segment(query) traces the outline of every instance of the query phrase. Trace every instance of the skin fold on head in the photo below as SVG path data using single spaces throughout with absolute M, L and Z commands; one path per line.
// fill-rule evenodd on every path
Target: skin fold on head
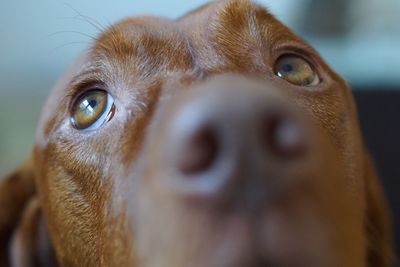
M 66 71 L 49 96 L 40 119 L 31 158 L 14 173 L 0 182 L 0 266 L 33 266 L 236 267 L 301 266 L 390 267 L 393 261 L 390 219 L 386 204 L 373 163 L 364 147 L 352 94 L 346 82 L 325 63 L 316 51 L 271 15 L 264 7 L 248 0 L 226 0 L 211 2 L 175 20 L 153 17 L 130 17 L 113 25 L 100 34 L 96 40 Z

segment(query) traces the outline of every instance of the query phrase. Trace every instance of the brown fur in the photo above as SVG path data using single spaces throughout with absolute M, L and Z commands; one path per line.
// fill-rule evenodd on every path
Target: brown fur
M 329 218 L 329 223 L 337 226 L 337 235 L 329 246 L 314 258 L 334 257 L 339 266 L 389 267 L 393 260 L 389 219 L 377 176 L 362 143 L 354 102 L 347 84 L 329 68 L 314 50 L 279 22 L 261 6 L 245 0 L 214 1 L 176 20 L 148 17 L 128 18 L 114 25 L 100 35 L 94 44 L 70 67 L 54 89 L 46 104 L 39 124 L 31 161 L 0 184 L 0 266 L 7 266 L 14 261 L 7 253 L 11 243 L 11 234 L 14 230 L 16 236 L 29 235 L 29 221 L 36 222 L 24 211 L 33 195 L 37 197 L 37 216 L 43 216 L 59 266 L 226 266 L 215 261 L 211 264 L 208 258 L 221 233 L 233 242 L 246 240 L 246 228 L 208 207 L 183 205 L 156 185 L 155 178 L 163 175 L 157 162 L 159 146 L 148 144 L 149 140 L 162 140 L 162 125 L 168 124 L 172 98 L 196 86 L 200 87 L 213 77 L 228 73 L 242 76 L 279 87 L 290 103 L 314 121 L 325 146 L 319 150 L 324 159 L 313 174 L 316 179 L 303 184 L 293 195 L 294 203 L 288 200 L 276 207 L 271 216 L 274 220 L 261 219 L 262 222 L 283 225 L 296 221 L 312 232 L 303 217 L 309 211 L 318 218 Z M 105 130 L 86 134 L 68 129 L 70 103 L 76 94 L 92 83 L 102 83 L 115 97 L 118 113 Z M 295 88 L 273 74 L 272 65 L 283 52 L 298 53 L 314 64 L 322 80 L 321 84 L 313 88 Z M 28 245 L 36 243 L 33 239 L 24 244 L 14 242 L 13 255 L 30 255 L 33 261 L 36 256 Z M 294 210 L 292 219 L 281 221 L 285 209 Z M 273 252 L 272 258 L 291 246 L 265 249 Z M 240 250 L 252 256 L 252 247 Z

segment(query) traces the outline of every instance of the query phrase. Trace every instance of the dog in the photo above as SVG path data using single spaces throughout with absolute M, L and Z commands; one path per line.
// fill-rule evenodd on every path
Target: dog
M 327 65 L 314 49 L 277 20 L 263 7 L 248 0 L 223 0 L 208 3 L 175 20 L 153 17 L 129 17 L 104 30 L 94 42 L 71 66 L 56 85 L 45 105 L 39 123 L 32 154 L 22 166 L 0 183 L 0 266 L 26 267 L 35 266 L 230 267 L 294 266 L 389 267 L 394 261 L 389 213 L 373 163 L 363 144 L 352 94 L 346 82 Z

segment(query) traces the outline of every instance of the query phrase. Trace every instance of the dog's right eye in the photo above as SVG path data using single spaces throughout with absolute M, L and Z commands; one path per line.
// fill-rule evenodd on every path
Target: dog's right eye
M 74 103 L 72 107 L 71 116 L 71 122 L 74 127 L 79 130 L 94 130 L 102 126 L 106 122 L 110 120 L 114 116 L 115 110 L 114 99 L 110 94 L 103 90 L 97 89 L 93 89 L 86 92 L 77 99 Z

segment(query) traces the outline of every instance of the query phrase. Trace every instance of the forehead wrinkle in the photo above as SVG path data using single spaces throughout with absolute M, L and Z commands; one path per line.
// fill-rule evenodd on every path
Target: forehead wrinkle
M 159 71 L 167 70 L 188 69 L 192 67 L 192 62 L 189 50 L 184 36 L 177 26 L 176 22 L 164 19 L 149 17 L 139 17 L 137 18 L 130 18 L 117 23 L 99 37 L 95 45 L 94 53 L 105 60 L 113 62 L 117 65 L 121 64 L 126 67 L 135 67 L 137 71 L 147 75 Z
M 245 51 L 247 51 L 251 48 L 262 49 L 264 44 L 272 47 L 275 45 L 281 40 L 298 40 L 291 31 L 277 20 L 266 8 L 251 1 L 244 0 L 224 1 L 224 5 L 217 10 L 213 25 L 214 31 L 216 36 L 216 40 L 222 44 L 229 45 L 231 49 L 237 47 L 241 48 Z
M 94 46 L 93 53 L 100 57 L 104 57 L 106 58 L 111 57 L 122 56 L 126 56 L 130 55 L 135 52 L 135 50 L 137 42 L 136 42 L 129 36 L 126 33 L 122 28 L 121 30 L 118 24 L 110 27 L 110 29 L 101 34 L 96 41 Z
M 282 34 L 286 39 L 297 41 L 292 33 L 286 33 L 286 27 L 282 25 L 262 6 L 251 1 L 243 0 L 225 0 L 223 1 L 215 1 L 178 20 L 181 24 L 188 38 L 192 53 L 197 65 L 204 71 L 211 73 L 225 71 L 263 71 L 267 67 L 268 61 L 273 49 L 280 41 L 285 40 L 279 35 Z

